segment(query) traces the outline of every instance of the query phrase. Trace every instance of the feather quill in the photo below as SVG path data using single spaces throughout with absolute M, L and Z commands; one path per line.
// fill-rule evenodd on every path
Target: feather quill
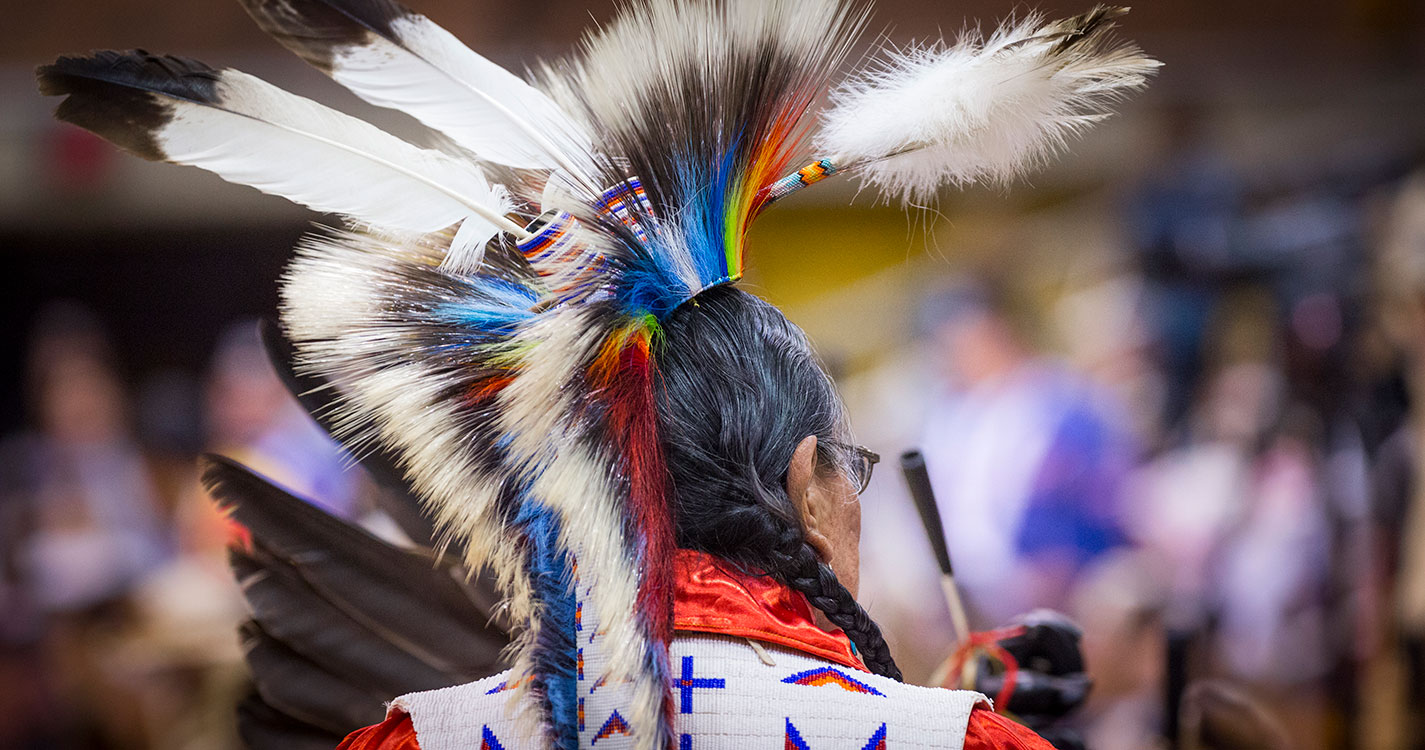
M 503 216 L 511 209 L 505 189 L 489 183 L 473 164 L 463 164 L 448 156 L 411 145 L 371 125 L 237 71 L 215 69 L 190 59 L 133 52 L 105 51 L 86 57 L 64 57 L 38 71 L 43 94 L 68 96 L 57 109 L 58 118 L 86 128 L 143 158 L 199 166 L 231 182 L 247 185 L 321 211 L 342 214 L 355 221 L 391 230 L 426 233 L 462 224 L 462 240 L 478 248 L 500 230 L 523 234 L 523 229 Z
M 818 150 L 840 169 L 855 171 L 864 183 L 878 187 L 884 196 L 915 202 L 930 199 L 941 186 L 985 182 L 1003 183 L 1045 161 L 1073 135 L 1108 115 L 1108 107 L 1127 93 L 1141 87 L 1160 64 L 1131 44 L 1114 42 L 1109 32 L 1126 9 L 1099 7 L 1086 14 L 1051 23 L 1036 15 L 1005 24 L 986 39 L 976 31 L 966 31 L 952 47 L 939 43 L 893 51 L 836 90 L 814 141 Z
M 546 94 L 497 64 L 471 50 L 438 24 L 392 0 L 242 0 L 244 6 L 261 27 L 284 45 L 371 104 L 400 110 L 447 136 L 482 159 L 511 167 L 531 169 L 563 169 L 581 177 L 589 174 L 591 138 L 584 127 L 573 120 Z

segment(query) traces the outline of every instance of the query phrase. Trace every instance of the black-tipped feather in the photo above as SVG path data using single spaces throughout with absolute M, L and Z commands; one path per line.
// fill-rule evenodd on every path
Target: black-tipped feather
M 483 160 L 516 168 L 539 169 L 559 168 L 578 174 L 588 160 L 589 138 L 552 100 L 523 80 L 478 55 L 432 21 L 392 0 L 241 0 L 252 17 L 276 40 L 374 105 L 398 109 L 448 137 Z
M 320 211 L 342 214 L 357 222 L 404 232 L 433 233 L 459 225 L 460 249 L 477 248 L 502 228 L 515 227 L 503 216 L 510 206 L 505 189 L 491 185 L 474 165 L 431 150 L 419 148 L 366 123 L 232 69 L 215 70 L 192 60 L 133 52 L 99 52 L 84 58 L 66 57 L 37 71 L 41 92 L 68 97 L 58 108 L 58 117 L 91 130 L 140 156 L 200 167 L 234 183 L 247 185 Z
M 99 51 L 88 57 L 61 57 L 54 64 L 38 67 L 37 76 L 41 93 L 48 96 L 67 96 L 56 110 L 56 118 L 89 130 L 144 159 L 162 161 L 168 157 L 154 137 L 171 119 L 174 110 L 163 99 L 168 97 L 212 105 L 217 99 L 218 71 L 203 63 L 188 58 L 155 55 L 142 50 L 125 51 Z
M 407 8 L 390 0 L 346 0 L 336 3 L 319 0 L 240 0 L 243 6 L 262 29 L 283 45 L 323 72 L 332 73 L 333 57 L 343 48 L 365 44 L 373 34 L 389 39 L 397 37 L 392 25 L 398 18 L 412 14 Z
M 491 623 L 491 610 L 471 597 L 446 564 L 438 564 L 428 556 L 399 549 L 278 488 L 235 462 L 218 456 L 203 457 L 203 485 L 251 532 L 254 542 L 291 567 L 323 600 L 363 627 L 451 676 L 451 684 L 487 676 L 502 668 L 499 656 L 509 636 Z

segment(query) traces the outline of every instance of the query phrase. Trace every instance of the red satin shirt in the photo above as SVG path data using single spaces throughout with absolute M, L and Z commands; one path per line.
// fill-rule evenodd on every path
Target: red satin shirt
M 766 578 L 744 575 L 711 556 L 680 549 L 676 560 L 675 629 L 750 638 L 780 645 L 863 671 L 865 667 L 853 651 L 849 640 L 841 631 L 827 632 L 817 625 L 806 597 Z M 977 707 L 970 716 L 963 750 L 1054 750 L 1051 745 L 1027 728 L 989 710 Z M 336 750 L 420 750 L 410 716 L 395 712 L 383 722 L 351 733 Z

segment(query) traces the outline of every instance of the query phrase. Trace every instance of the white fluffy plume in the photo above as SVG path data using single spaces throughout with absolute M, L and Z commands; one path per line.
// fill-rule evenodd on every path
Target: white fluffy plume
M 946 183 L 960 186 L 981 181 L 1004 182 L 1044 161 L 1082 128 L 1107 116 L 1109 106 L 1128 92 L 1141 87 L 1160 64 L 1129 43 L 1114 43 L 1108 32 L 1126 9 L 1100 7 L 1080 16 L 1048 24 L 1038 15 L 1005 24 L 987 39 L 977 31 L 966 31 L 952 47 L 939 43 L 894 51 L 836 90 L 814 142 L 819 152 L 841 168 L 858 174 L 863 182 L 878 187 L 884 196 L 910 201 L 927 200 Z

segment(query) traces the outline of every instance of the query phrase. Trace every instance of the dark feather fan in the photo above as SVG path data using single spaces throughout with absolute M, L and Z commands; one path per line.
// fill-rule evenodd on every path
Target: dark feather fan
M 232 550 L 232 564 L 253 618 L 243 629 L 243 645 L 257 691 L 240 717 L 242 730 L 252 747 L 277 747 L 254 742 L 253 737 L 328 738 L 343 735 L 382 718 L 384 702 L 398 694 L 459 684 L 492 674 L 505 667 L 500 654 L 509 641 L 505 631 L 493 623 L 492 597 L 477 592 L 492 588 L 486 579 L 467 584 L 463 568 L 428 553 L 397 548 L 291 494 L 229 459 L 209 455 L 204 460 L 203 480 L 206 488 L 252 536 L 248 548 Z

